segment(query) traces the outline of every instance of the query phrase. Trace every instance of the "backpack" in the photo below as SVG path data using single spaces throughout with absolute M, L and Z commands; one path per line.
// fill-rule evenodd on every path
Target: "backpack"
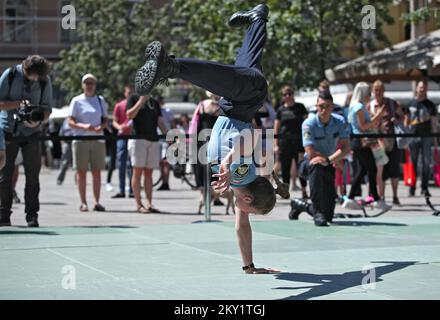
M 16 66 L 14 66 L 10 68 L 10 71 L 8 75 L 8 83 L 9 87 L 8 92 L 8 97 L 10 97 L 10 93 L 12 84 L 14 79 L 17 72 L 17 70 Z M 47 82 L 46 80 L 39 80 L 40 87 L 41 91 L 40 96 L 40 106 L 42 103 L 43 95 Z

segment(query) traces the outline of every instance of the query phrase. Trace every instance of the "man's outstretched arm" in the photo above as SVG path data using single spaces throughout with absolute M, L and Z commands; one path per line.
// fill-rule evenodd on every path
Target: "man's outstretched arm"
M 235 207 L 236 215 L 236 231 L 240 252 L 242 257 L 243 265 L 246 266 L 253 264 L 252 247 L 252 230 L 249 219 L 249 214 L 243 212 L 237 207 Z M 249 267 L 244 271 L 249 274 L 258 274 L 279 273 L 279 270 L 262 268 Z

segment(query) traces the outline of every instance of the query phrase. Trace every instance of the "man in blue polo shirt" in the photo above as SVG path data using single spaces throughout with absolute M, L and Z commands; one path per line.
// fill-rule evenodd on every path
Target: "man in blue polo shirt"
M 312 115 L 303 122 L 302 127 L 303 143 L 306 153 L 306 161 L 308 161 L 308 176 L 311 193 L 311 205 L 302 204 L 296 200 L 292 200 L 291 204 L 293 213 L 297 216 L 302 211 L 306 211 L 313 216 L 315 225 L 320 226 L 327 226 L 332 221 L 334 213 L 336 193 L 335 186 L 335 170 L 333 164 L 344 158 L 350 151 L 349 139 L 350 131 L 343 117 L 332 113 L 334 107 L 333 103 L 333 99 L 329 91 L 320 91 L 317 102 L 317 113 Z M 341 147 L 336 150 L 338 139 Z

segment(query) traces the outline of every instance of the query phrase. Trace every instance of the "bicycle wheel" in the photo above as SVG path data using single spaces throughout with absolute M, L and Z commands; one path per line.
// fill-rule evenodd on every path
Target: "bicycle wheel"
M 185 167 L 185 172 L 182 178 L 192 189 L 195 189 L 197 186 L 195 174 L 193 170 L 193 166 L 191 164 L 187 163 Z
M 161 170 L 154 170 L 153 173 L 153 187 L 155 187 L 162 181 L 162 177 L 160 171 Z

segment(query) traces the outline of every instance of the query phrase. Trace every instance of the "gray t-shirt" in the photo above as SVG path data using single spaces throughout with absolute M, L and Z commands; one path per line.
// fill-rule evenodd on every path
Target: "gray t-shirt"
M 102 125 L 102 117 L 108 118 L 108 106 L 105 100 L 102 96 L 96 96 L 88 97 L 84 95 L 86 94 L 82 94 L 77 96 L 72 99 L 69 107 L 68 116 L 75 118 L 76 122 L 90 124 L 95 127 Z M 97 135 L 103 135 L 103 131 L 100 134 L 82 129 L 73 128 L 73 134 L 78 136 Z
M 11 68 L 7 69 L 0 77 L 0 101 L 6 101 L 29 100 L 32 105 L 41 105 L 46 111 L 51 112 L 53 107 L 52 92 L 52 85 L 49 77 L 47 77 L 45 87 L 43 93 L 43 97 L 41 97 L 40 81 L 31 81 L 25 80 L 21 64 L 16 66 L 16 70 L 14 78 L 11 84 L 11 88 L 9 88 L 9 73 L 11 72 Z M 42 131 L 40 127 L 34 128 L 25 127 L 22 123 L 17 123 L 17 129 L 15 133 L 13 131 L 15 126 L 14 113 L 17 113 L 17 110 L 2 110 L 0 113 L 0 128 L 7 132 L 12 133 L 15 135 L 21 135 L 28 136 Z

